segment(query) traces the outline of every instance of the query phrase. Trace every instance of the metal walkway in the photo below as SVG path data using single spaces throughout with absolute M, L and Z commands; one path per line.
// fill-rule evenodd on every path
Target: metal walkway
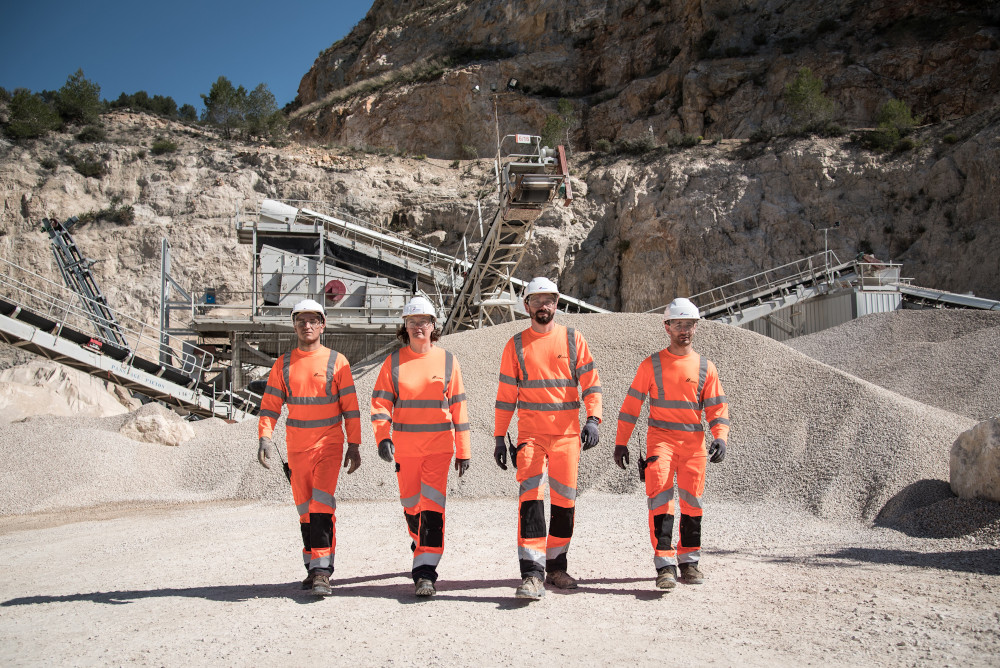
M 239 420 L 253 416 L 257 407 L 247 398 L 219 392 L 202 378 L 213 364 L 213 355 L 192 346 L 164 351 L 159 331 L 103 305 L 116 324 L 118 337 L 110 337 L 92 321 L 92 309 L 76 305 L 76 295 L 67 289 L 0 257 L 0 340 L 20 348 L 58 362 L 200 416 Z M 178 366 L 152 361 L 161 357 L 162 352 L 177 361 Z

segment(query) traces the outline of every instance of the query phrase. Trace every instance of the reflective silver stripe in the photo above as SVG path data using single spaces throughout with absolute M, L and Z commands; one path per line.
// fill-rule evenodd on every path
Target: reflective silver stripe
M 649 359 L 652 361 L 654 378 L 657 390 L 657 397 L 661 399 L 665 398 L 662 375 L 662 368 L 660 356 L 660 352 L 652 354 Z
M 525 547 L 519 545 L 518 550 L 518 559 L 530 561 L 541 567 L 541 570 L 544 570 L 545 564 L 545 554 L 541 552 Z
M 421 483 L 421 493 L 423 497 L 445 508 L 446 500 L 446 495 L 425 483 Z
M 449 389 L 453 370 L 453 354 L 449 351 L 445 350 L 445 354 L 444 397 L 447 399 Z
M 313 420 L 293 419 L 289 418 L 286 423 L 286 427 L 303 428 L 314 428 L 332 426 L 339 424 L 343 418 L 342 414 L 329 418 Z
M 390 355 L 391 365 L 391 380 L 393 392 L 397 398 L 399 395 L 399 377 L 400 353 L 398 349 Z
M 392 425 L 393 431 L 404 432 L 416 432 L 421 433 L 450 431 L 453 428 L 451 422 L 431 424 L 410 424 L 393 421 Z
M 567 328 L 567 342 L 570 364 L 570 369 L 574 383 L 577 384 L 578 382 L 579 375 L 577 367 L 578 358 L 578 354 L 575 337 L 575 330 L 572 328 Z
M 311 558 L 311 552 L 309 551 L 303 550 L 302 554 L 303 556 L 303 562 L 308 570 L 310 564 Z
M 333 559 L 331 554 L 330 556 L 326 556 L 316 559 L 310 559 L 309 566 L 310 570 L 317 568 L 331 568 Z
M 400 409 L 405 408 L 428 409 L 438 408 L 446 409 L 446 406 L 442 400 L 434 400 L 399 399 L 395 406 Z
M 495 408 L 497 409 L 513 411 L 516 409 L 516 404 L 509 402 L 504 402 L 497 401 L 495 404 Z M 260 412 L 263 414 L 263 411 Z
M 647 393 L 640 392 L 630 387 L 627 393 L 630 397 L 637 399 L 641 402 L 645 401 L 647 397 Z
M 392 393 L 382 390 L 373 390 L 373 398 L 379 398 L 386 399 L 391 401 L 395 401 L 395 397 Z
M 697 402 L 693 402 L 677 400 L 668 400 L 657 398 L 652 398 L 650 401 L 650 405 L 655 407 L 669 409 L 686 409 L 699 410 L 700 406 Z
M 578 376 L 589 372 L 594 369 L 594 361 L 583 365 L 577 368 L 577 372 Z
M 519 488 L 519 494 L 522 494 L 528 491 L 530 491 L 539 487 L 542 481 L 542 476 L 540 473 L 539 475 L 533 476 L 521 482 Z
M 360 410 L 349 410 L 345 411 L 341 414 L 344 418 L 360 418 Z
M 351 385 L 339 389 L 338 393 L 334 395 L 340 397 L 356 393 L 355 386 Z
M 546 552 L 546 559 L 551 560 L 568 551 L 569 545 L 567 542 L 567 544 L 555 547 L 547 547 Z
M 664 567 L 669 566 L 677 566 L 677 561 L 676 557 L 666 557 L 654 556 L 654 566 L 657 570 Z
M 584 398 L 591 394 L 602 394 L 602 387 L 598 385 L 588 388 L 582 392 L 582 397 Z
M 704 406 L 709 406 L 722 404 L 727 403 L 727 399 L 725 395 L 720 395 L 716 397 L 706 398 L 703 403 Z
M 287 402 L 288 405 L 328 405 L 338 403 L 338 397 L 324 396 L 320 396 L 316 397 L 288 397 Z
M 577 489 L 564 484 L 554 479 L 550 475 L 549 480 L 549 484 L 550 490 L 557 493 L 566 499 L 571 501 L 575 500 L 577 493 Z
M 679 563 L 683 564 L 686 563 L 697 563 L 700 559 L 701 550 L 699 549 L 687 553 L 679 554 L 678 559 Z
M 631 424 L 636 424 L 639 417 L 632 415 L 628 414 L 624 412 L 620 412 L 618 418 L 619 421 Z
M 333 386 L 334 378 L 334 370 L 335 364 L 338 354 L 336 351 L 330 350 L 327 363 L 326 378 L 326 387 L 328 396 L 334 396 Z
M 683 423 L 669 422 L 651 419 L 648 419 L 648 426 L 671 430 L 691 432 L 700 432 L 704 431 L 703 425 L 699 423 L 697 424 Z
M 283 380 L 285 385 L 287 398 L 291 399 L 292 395 L 290 384 L 290 377 L 289 373 L 290 369 L 290 363 L 291 351 L 283 355 L 282 370 Z
M 663 491 L 647 499 L 647 502 L 649 510 L 654 510 L 668 503 L 673 497 L 673 488 L 671 488 Z
M 331 494 L 322 490 L 314 488 L 312 495 L 312 500 L 323 504 L 335 509 L 336 505 L 335 497 Z
M 538 380 L 524 381 L 519 385 L 524 388 L 541 388 L 564 387 L 576 387 L 576 382 L 571 379 L 540 379 Z
M 425 552 L 421 554 L 413 557 L 412 568 L 415 569 L 421 566 L 432 566 L 436 567 L 439 563 L 443 553 L 437 552 Z
M 721 424 L 724 425 L 730 425 L 730 420 L 726 418 L 715 418 L 708 423 L 710 428 Z
M 460 394 L 452 396 L 448 401 L 449 406 L 462 402 L 467 400 L 467 397 L 465 393 L 460 393 Z
M 419 493 L 407 498 L 400 497 L 401 504 L 405 508 L 413 508 L 419 503 L 420 495 Z
M 580 401 L 560 403 L 541 403 L 525 402 L 519 400 L 517 403 L 517 408 L 523 410 L 548 411 L 573 410 L 579 410 L 580 406 Z
M 391 420 L 391 415 L 382 413 L 374 414 L 370 417 L 372 422 L 383 420 L 387 421 Z
M 468 422 L 463 423 L 459 423 L 454 425 L 455 432 L 462 432 L 470 430 L 470 426 Z
M 699 376 L 697 392 L 697 396 L 699 400 L 699 408 L 701 408 L 704 404 L 702 396 L 704 389 L 707 376 L 707 369 L 708 359 L 700 355 L 699 356 L 700 360 L 699 365 Z
M 261 409 L 258 413 L 259 417 L 268 417 L 277 419 L 281 413 L 265 409 Z
M 700 497 L 698 497 L 683 489 L 678 488 L 680 500 L 684 501 L 693 508 L 701 509 L 702 505 Z
M 284 400 L 285 398 L 285 394 L 280 388 L 276 388 L 272 386 L 267 385 L 264 392 L 265 395 L 271 395 L 276 396 Z
M 521 373 L 520 381 L 525 381 L 528 379 L 524 355 L 523 346 L 522 333 L 518 332 L 513 338 L 515 345 L 515 351 Z
M 300 516 L 308 513 L 309 507 L 309 502 L 308 500 L 304 502 L 296 505 L 296 511 Z
M 512 385 L 517 385 L 517 379 L 513 377 L 501 373 L 499 376 L 499 380 L 500 382 Z

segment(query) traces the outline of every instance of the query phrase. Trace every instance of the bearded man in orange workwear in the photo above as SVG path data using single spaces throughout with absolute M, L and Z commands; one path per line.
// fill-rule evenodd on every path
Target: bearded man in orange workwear
M 403 309 L 403 323 L 396 336 L 407 345 L 387 357 L 377 377 L 371 401 L 371 419 L 380 458 L 394 463 L 413 553 L 412 572 L 416 596 L 433 596 L 436 592 L 437 570 L 444 548 L 445 510 L 448 474 L 453 452 L 459 477 L 465 473 L 469 465 L 471 443 L 465 390 L 459 365 L 453 354 L 433 344 L 440 338 L 434 306 L 425 297 L 415 296 Z
M 361 438 L 360 413 L 350 367 L 344 355 L 323 346 L 320 341 L 325 328 L 325 315 L 322 305 L 312 300 L 303 300 L 293 307 L 292 316 L 298 347 L 278 358 L 270 371 L 259 414 L 259 442 L 258 461 L 267 469 L 279 456 L 272 441 L 273 430 L 283 406 L 287 404 L 286 439 L 293 499 L 298 512 L 303 543 L 303 557 L 308 574 L 301 586 L 319 596 L 331 595 L 330 576 L 334 570 L 336 510 L 335 494 L 342 457 L 350 475 L 361 465 L 359 449 Z M 344 429 L 345 425 L 348 444 L 346 456 L 344 452 Z
M 525 292 L 525 307 L 531 319 L 531 327 L 515 335 L 505 346 L 501 360 L 498 392 L 495 407 L 495 462 L 506 471 L 507 450 L 504 439 L 515 410 L 518 414 L 517 448 L 511 447 L 511 459 L 517 470 L 519 490 L 518 552 L 522 581 L 515 593 L 517 598 L 537 599 L 545 595 L 544 583 L 565 589 L 577 588 L 576 580 L 567 573 L 567 552 L 573 532 L 578 467 L 581 450 L 593 447 L 599 442 L 598 426 L 602 416 L 602 396 L 599 377 L 586 341 L 580 333 L 553 322 L 560 294 L 555 283 L 539 276 L 529 283 Z M 550 524 L 546 532 L 544 506 L 545 485 L 542 480 L 547 462 L 551 505 Z M 581 397 L 586 408 L 587 420 L 581 434 L 579 415 Z
M 614 460 L 624 470 L 629 463 L 628 443 L 647 395 L 650 401 L 646 442 L 646 458 L 639 457 L 640 478 L 644 478 L 648 500 L 649 528 L 657 574 L 655 584 L 660 590 L 676 587 L 678 563 L 682 581 L 692 584 L 702 584 L 703 575 L 698 566 L 700 560 L 702 507 L 707 462 L 723 462 L 730 426 L 728 404 L 715 365 L 694 351 L 692 345 L 700 315 L 696 306 L 689 299 L 677 298 L 667 306 L 663 317 L 670 345 L 641 363 L 621 408 L 615 441 Z M 680 520 L 677 547 L 673 546 L 674 507 L 673 491 L 675 474 L 679 493 Z M 713 439 L 707 449 L 701 411 L 706 415 Z

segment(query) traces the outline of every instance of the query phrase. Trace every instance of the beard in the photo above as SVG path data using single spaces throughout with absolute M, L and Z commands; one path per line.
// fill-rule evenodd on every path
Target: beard
M 532 316 L 532 320 L 536 322 L 541 325 L 545 325 L 552 321 L 554 317 L 554 311 L 537 310 Z

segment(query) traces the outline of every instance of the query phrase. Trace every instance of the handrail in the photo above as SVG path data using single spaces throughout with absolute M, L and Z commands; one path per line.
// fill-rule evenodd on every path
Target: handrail
M 102 344 L 117 345 L 116 341 L 106 341 L 104 336 L 97 328 L 90 313 L 76 303 L 82 297 L 74 293 L 67 299 L 56 295 L 70 292 L 66 288 L 0 256 L 0 288 L 19 305 L 38 312 L 57 323 L 56 331 L 60 331 L 67 326 L 78 330 Z M 150 357 L 149 352 L 153 352 L 152 359 L 159 359 L 159 353 L 166 352 L 179 361 L 177 369 L 194 380 L 200 380 L 205 372 L 211 369 L 214 364 L 214 355 L 200 348 L 193 347 L 194 352 L 177 351 L 161 342 L 158 331 L 153 335 L 148 334 L 149 326 L 131 316 L 107 307 L 120 327 L 126 343 L 126 363 L 132 367 L 135 357 Z M 14 276 L 16 271 L 33 282 L 42 284 L 57 294 L 53 294 Z

